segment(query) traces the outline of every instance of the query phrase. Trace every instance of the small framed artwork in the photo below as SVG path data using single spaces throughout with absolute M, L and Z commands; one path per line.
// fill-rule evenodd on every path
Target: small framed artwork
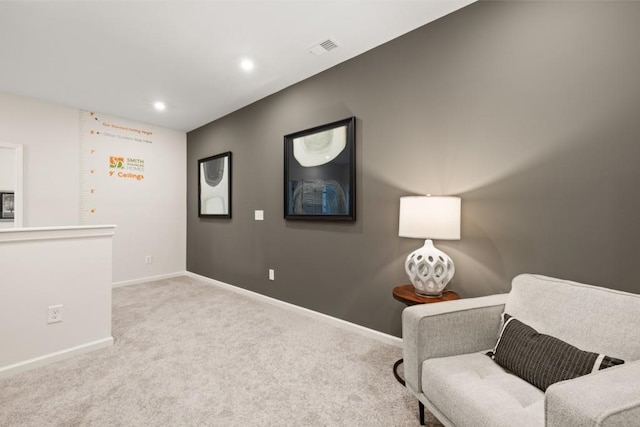
M 284 219 L 355 221 L 355 116 L 284 136 Z
M 216 155 L 198 160 L 198 217 L 206 217 L 231 218 L 232 208 L 232 152 L 226 152 Z
M 14 204 L 15 197 L 13 192 L 0 192 L 0 219 L 7 220 L 13 220 L 15 216 L 15 202 Z

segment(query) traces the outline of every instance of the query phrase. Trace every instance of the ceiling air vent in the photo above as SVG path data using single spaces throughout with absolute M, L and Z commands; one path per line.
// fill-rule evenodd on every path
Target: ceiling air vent
M 327 39 L 323 41 L 314 46 L 309 49 L 310 53 L 311 53 L 318 56 L 330 51 L 338 47 L 338 45 L 335 41 L 330 39 Z

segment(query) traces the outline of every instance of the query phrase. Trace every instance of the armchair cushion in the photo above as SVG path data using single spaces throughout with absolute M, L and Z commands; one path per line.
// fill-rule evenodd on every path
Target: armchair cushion
M 494 351 L 487 353 L 496 363 L 523 379 L 544 391 L 553 383 L 578 377 L 606 368 L 624 363 L 624 361 L 604 355 L 578 349 L 570 344 L 549 335 L 540 334 L 534 329 L 504 312 L 504 323 Z
M 518 426 L 540 426 L 544 424 L 544 393 L 532 385 L 509 373 L 481 352 L 424 360 L 422 372 L 422 384 L 429 401 L 449 418 L 453 425 L 462 426 L 513 427 L 516 420 Z

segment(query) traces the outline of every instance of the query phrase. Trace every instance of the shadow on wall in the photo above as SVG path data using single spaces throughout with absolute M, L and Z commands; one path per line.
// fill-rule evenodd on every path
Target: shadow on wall
M 460 194 L 463 200 L 462 240 L 457 245 L 459 254 L 451 253 L 461 267 L 459 278 L 467 295 L 487 292 L 475 290 L 474 277 L 480 270 L 478 265 L 484 265 L 486 270 L 480 280 L 500 280 L 500 288 L 507 292 L 511 280 L 515 275 L 525 272 L 538 273 L 633 292 L 640 292 L 634 265 L 640 239 L 640 229 L 637 224 L 637 213 L 640 208 L 640 193 L 637 189 L 640 173 L 635 160 L 640 157 L 640 147 L 635 142 L 640 136 L 618 135 L 614 133 L 586 135 L 580 144 L 571 144 L 497 181 Z
M 454 159 L 447 166 L 449 173 L 443 179 L 419 180 L 414 176 L 406 182 L 432 183 L 431 188 L 439 186 L 452 191 L 409 191 L 399 195 L 425 193 L 459 195 L 462 199 L 462 235 L 460 241 L 439 241 L 435 244 L 455 260 L 456 274 L 449 286 L 466 297 L 478 296 L 509 291 L 511 281 L 516 275 L 527 272 L 548 275 L 633 292 L 640 292 L 635 269 L 635 258 L 640 249 L 640 228 L 637 224 L 637 213 L 640 209 L 640 192 L 637 188 L 640 174 L 636 159 L 640 158 L 640 129 L 631 128 L 624 118 L 607 124 L 597 123 L 599 129 L 572 135 L 569 141 L 547 142 L 529 159 L 517 158 L 517 168 L 505 157 L 502 161 L 505 165 L 499 172 L 476 166 L 454 167 Z M 399 257 L 405 257 L 405 247 L 419 246 L 413 239 L 399 239 Z M 460 192 L 454 189 L 466 187 L 474 175 L 482 185 Z M 455 174 L 459 169 L 461 173 L 460 180 Z M 392 183 L 386 182 L 389 187 L 397 187 Z

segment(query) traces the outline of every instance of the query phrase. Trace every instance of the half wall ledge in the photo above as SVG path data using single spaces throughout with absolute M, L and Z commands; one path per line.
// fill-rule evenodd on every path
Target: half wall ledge
M 0 300 L 4 302 L 0 315 L 0 340 L 2 347 L 0 354 L 0 377 L 5 377 L 80 353 L 106 347 L 114 342 L 111 334 L 112 246 L 116 225 L 100 225 L 4 229 L 0 230 Z M 49 317 L 52 307 L 57 309 L 54 321 Z

